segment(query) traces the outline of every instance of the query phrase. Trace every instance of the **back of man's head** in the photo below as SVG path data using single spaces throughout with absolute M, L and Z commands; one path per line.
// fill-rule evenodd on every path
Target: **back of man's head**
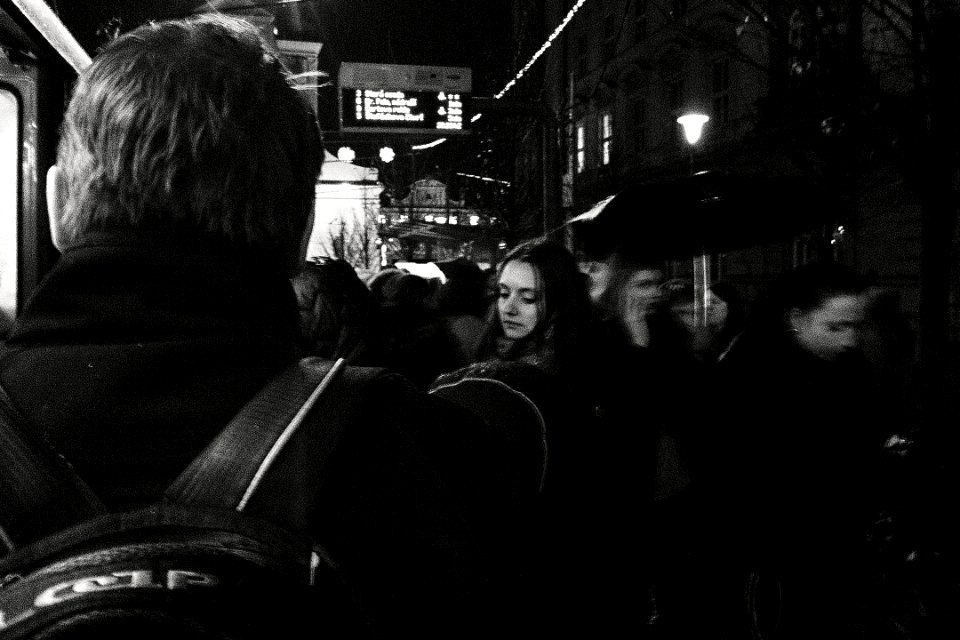
M 315 115 L 290 83 L 285 69 L 252 24 L 228 17 L 211 15 L 179 21 L 150 23 L 110 42 L 78 79 L 64 122 L 58 162 L 66 191 L 60 226 L 63 244 L 70 244 L 89 231 L 127 229 L 198 236 L 279 258 L 289 265 L 300 244 L 312 207 L 316 179 L 322 165 L 323 153 Z

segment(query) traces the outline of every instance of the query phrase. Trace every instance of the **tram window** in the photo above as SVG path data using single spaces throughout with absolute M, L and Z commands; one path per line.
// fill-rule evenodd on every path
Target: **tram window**
M 0 338 L 5 334 L 16 313 L 17 290 L 18 204 L 19 130 L 20 108 L 17 96 L 7 89 L 0 88 Z

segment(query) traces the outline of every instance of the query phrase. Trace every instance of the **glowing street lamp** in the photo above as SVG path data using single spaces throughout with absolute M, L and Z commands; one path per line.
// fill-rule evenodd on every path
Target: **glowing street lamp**
M 338 149 L 337 158 L 341 161 L 347 163 L 352 163 L 356 156 L 355 152 L 351 147 L 343 146 Z
M 695 326 L 699 328 L 706 328 L 709 303 L 709 287 L 711 278 L 710 269 L 710 256 L 704 251 L 698 256 L 694 257 L 693 263 L 694 307 L 694 314 Z M 689 170 L 691 177 L 694 173 L 693 152 L 696 144 L 701 138 L 704 125 L 710 120 L 707 115 L 696 113 L 688 113 L 677 118 L 677 122 L 682 126 L 686 140 L 689 145 L 690 155 L 690 165 Z
M 395 159 L 395 153 L 393 149 L 388 146 L 384 146 L 379 149 L 379 157 L 383 163 L 388 163 Z
M 677 122 L 682 126 L 686 140 L 691 145 L 695 145 L 701 137 L 704 125 L 710 120 L 707 115 L 695 113 L 688 113 L 677 118 Z

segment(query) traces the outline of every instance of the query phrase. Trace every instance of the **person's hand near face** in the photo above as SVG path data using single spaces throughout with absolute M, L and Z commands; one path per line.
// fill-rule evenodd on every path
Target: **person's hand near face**
M 639 346 L 647 346 L 649 342 L 649 328 L 647 322 L 647 318 L 657 307 L 661 303 L 663 295 L 660 288 L 663 278 L 661 271 L 653 269 L 640 269 L 633 274 L 625 284 L 623 291 L 622 311 L 624 324 L 631 337 L 632 342 Z

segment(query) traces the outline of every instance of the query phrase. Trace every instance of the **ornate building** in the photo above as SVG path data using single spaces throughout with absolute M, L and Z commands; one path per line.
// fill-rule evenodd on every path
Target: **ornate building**
M 463 200 L 450 200 L 445 184 L 433 178 L 426 178 L 414 182 L 408 195 L 401 199 L 390 199 L 379 208 L 378 231 L 382 246 L 383 265 L 399 261 L 442 261 L 464 256 L 484 268 L 495 265 L 504 247 L 502 222 L 488 210 L 466 206 Z
M 819 256 L 833 256 L 877 277 L 878 283 L 899 288 L 910 314 L 918 314 L 920 283 L 920 200 L 902 144 L 918 121 L 897 120 L 917 95 L 903 21 L 895 11 L 879 15 L 866 10 L 861 3 L 745 2 L 715 0 L 517 0 L 513 11 L 520 60 L 526 60 L 547 40 L 552 44 L 507 97 L 543 102 L 555 116 L 559 130 L 564 216 L 571 218 L 632 183 L 682 176 L 695 171 L 753 173 L 796 177 L 828 188 L 833 210 L 812 212 L 809 231 L 790 240 L 713 256 L 713 276 L 735 282 L 749 296 L 782 270 Z M 518 172 L 542 172 L 542 142 L 532 130 L 519 135 L 521 154 Z M 676 117 L 694 111 L 710 116 L 701 140 L 694 147 L 686 143 Z M 636 216 L 677 216 L 677 212 L 638 207 Z M 758 202 L 775 217 L 778 201 Z M 678 261 L 673 270 L 683 272 L 686 262 Z M 567 20 L 561 33 L 554 29 Z

